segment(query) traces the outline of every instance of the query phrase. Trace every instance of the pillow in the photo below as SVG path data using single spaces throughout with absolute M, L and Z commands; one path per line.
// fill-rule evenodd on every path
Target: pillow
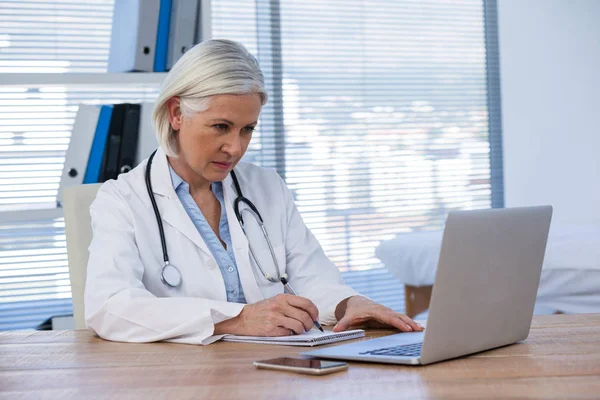
M 576 269 L 595 270 L 600 271 L 600 227 L 566 226 L 560 227 L 551 227 L 543 267 L 545 269 Z
M 402 282 L 406 284 L 417 286 L 431 285 L 434 281 L 439 257 L 441 249 L 443 231 L 429 231 L 425 232 L 419 232 L 400 234 L 394 238 L 383 242 L 377 247 L 375 252 L 377 257 L 383 262 L 390 272 Z

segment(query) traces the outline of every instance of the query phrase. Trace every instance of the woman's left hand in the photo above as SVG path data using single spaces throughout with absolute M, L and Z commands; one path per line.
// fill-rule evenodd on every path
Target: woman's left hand
M 339 332 L 355 326 L 364 325 L 371 327 L 392 327 L 407 332 L 416 331 L 414 332 L 422 331 L 423 327 L 404 314 L 398 313 L 387 307 L 361 296 L 353 296 L 344 300 L 338 304 L 335 314 L 339 321 L 332 330 L 335 332 Z

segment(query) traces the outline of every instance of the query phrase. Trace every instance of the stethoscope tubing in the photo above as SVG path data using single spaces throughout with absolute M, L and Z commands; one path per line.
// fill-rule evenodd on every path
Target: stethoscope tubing
M 254 204 L 248 199 L 244 197 L 235 172 L 232 170 L 230 173 L 236 190 L 237 196 L 233 204 L 234 212 L 243 232 L 247 239 L 249 250 L 255 263 L 264 277 L 269 281 L 275 283 L 282 282 L 282 278 L 287 279 L 287 274 L 281 275 L 276 255 L 262 217 Z M 174 266 L 170 262 L 167 249 L 164 229 L 161 216 L 153 192 L 151 178 L 151 168 L 154 157 L 157 151 L 155 150 L 150 156 L 147 163 L 145 174 L 145 180 L 146 186 L 156 218 L 159 232 L 163 255 L 164 264 L 161 273 L 161 281 L 166 285 L 173 288 L 178 287 L 181 283 L 182 279 L 180 271 Z M 250 242 L 246 231 L 242 213 L 249 212 L 255 219 L 259 225 L 265 238 L 275 266 L 277 276 L 274 277 L 265 272 L 258 259 Z M 245 204 L 249 208 L 245 209 L 240 208 L 241 204 Z

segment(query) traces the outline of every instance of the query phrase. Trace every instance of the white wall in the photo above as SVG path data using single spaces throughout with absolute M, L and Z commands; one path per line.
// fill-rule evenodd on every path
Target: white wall
M 600 0 L 498 0 L 498 17 L 503 125 L 505 197 L 507 206 L 550 204 L 554 206 L 554 224 L 600 224 Z

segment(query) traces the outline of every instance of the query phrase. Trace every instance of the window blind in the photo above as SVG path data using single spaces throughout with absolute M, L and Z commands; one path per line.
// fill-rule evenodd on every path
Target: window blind
M 50 211 L 56 207 L 56 195 L 74 120 L 79 104 L 106 104 L 155 100 L 158 91 L 156 85 L 124 84 L 91 84 L 34 86 L 27 83 L 27 74 L 51 73 L 62 74 L 87 73 L 104 73 L 107 69 L 113 7 L 113 0 L 92 0 L 84 2 L 72 0 L 39 1 L 25 0 L 0 0 L 0 74 L 18 73 L 23 85 L 12 82 L 10 86 L 0 86 L 0 330 L 33 328 L 50 316 L 71 314 L 70 290 L 63 220 Z M 33 212 L 44 208 L 48 213 Z
M 499 143 L 499 129 L 490 129 L 490 103 L 490 90 L 497 89 L 486 55 L 486 21 L 483 0 L 329 0 L 212 0 L 212 36 L 242 41 L 257 57 L 266 75 L 271 103 L 261 117 L 259 128 L 248 153 L 249 160 L 278 170 L 294 193 L 297 205 L 305 221 L 351 286 L 399 311 L 404 311 L 402 286 L 374 255 L 379 243 L 400 233 L 440 229 L 449 210 L 487 208 L 502 204 L 501 163 L 491 164 L 490 142 Z M 495 3 L 488 9 L 487 24 L 494 24 L 491 13 Z M 491 48 L 493 58 L 497 62 L 497 48 Z M 496 180 L 491 184 L 492 171 Z
M 291 188 L 304 219 L 349 284 L 370 297 L 400 311 L 404 309 L 402 284 L 374 257 L 375 246 L 398 233 L 440 228 L 447 210 L 502 206 L 502 182 L 494 2 L 481 0 L 431 1 L 368 1 L 211 0 L 213 36 L 240 40 L 258 57 L 266 77 L 270 100 L 261 115 L 260 126 L 246 156 L 246 160 L 278 171 Z M 27 211 L 53 207 L 75 112 L 80 102 L 95 104 L 153 100 L 158 88 L 132 85 L 48 86 L 33 87 L 25 84 L 0 87 L 0 329 L 33 328 L 49 316 L 71 313 L 63 220 L 57 217 L 32 215 Z M 0 73 L 53 73 L 106 72 L 113 0 L 0 1 Z M 19 209 L 22 220 L 2 216 Z

